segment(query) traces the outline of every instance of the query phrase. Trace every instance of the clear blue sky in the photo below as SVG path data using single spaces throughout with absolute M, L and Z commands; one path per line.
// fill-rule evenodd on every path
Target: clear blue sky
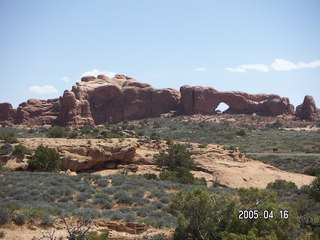
M 211 86 L 219 90 L 237 90 L 252 93 L 274 93 L 289 98 L 295 106 L 301 103 L 305 95 L 313 95 L 320 108 L 320 0 L 242 0 L 225 1 L 203 0 L 98 0 L 0 0 L 0 90 L 0 102 L 11 102 L 15 107 L 20 103 L 30 98 L 46 99 L 60 96 L 65 89 L 70 89 L 83 73 L 95 69 L 108 72 L 124 73 L 159 88 L 166 87 L 179 88 L 183 84 Z

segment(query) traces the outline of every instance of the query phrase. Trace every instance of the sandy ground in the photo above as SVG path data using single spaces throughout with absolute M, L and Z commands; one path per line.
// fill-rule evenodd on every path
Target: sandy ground
M 27 224 L 22 226 L 18 226 L 13 224 L 8 224 L 0 227 L 0 231 L 3 231 L 5 234 L 4 240 L 31 240 L 50 239 L 48 238 L 43 238 L 44 235 L 49 236 L 47 235 L 53 233 L 57 240 L 67 240 L 66 235 L 67 237 L 67 231 L 59 225 L 54 228 L 56 229 L 50 228 L 46 229 L 35 226 L 29 225 Z M 119 240 L 123 239 L 130 240 L 142 240 L 145 236 L 163 235 L 168 237 L 172 235 L 175 229 L 162 229 L 148 228 L 147 230 L 138 234 L 132 234 L 125 232 L 121 232 L 117 231 L 109 230 L 109 235 L 110 239 L 115 240 Z M 108 229 L 106 227 L 94 228 L 94 232 L 100 233 Z

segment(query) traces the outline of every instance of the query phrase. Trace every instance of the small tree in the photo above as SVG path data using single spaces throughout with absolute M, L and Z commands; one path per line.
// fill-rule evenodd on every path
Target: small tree
M 289 182 L 284 180 L 277 179 L 277 180 L 273 182 L 268 184 L 267 187 L 269 189 L 279 189 L 284 190 L 297 189 L 297 188 L 296 184 L 290 181 Z
M 191 154 L 188 150 L 186 146 L 181 144 L 171 144 L 173 145 L 169 145 L 168 149 L 165 151 L 160 151 L 159 154 L 155 155 L 155 159 L 158 166 L 163 167 L 163 166 L 167 167 L 171 170 L 175 170 L 179 167 L 183 167 L 187 169 L 192 169 L 194 166 L 194 162 L 192 158 L 191 159 Z
M 27 154 L 31 154 L 31 150 L 20 144 L 15 146 L 13 151 L 12 154 L 17 156 L 22 157 Z
M 34 154 L 30 160 L 28 162 L 28 167 L 30 170 L 37 171 L 46 171 L 50 172 L 57 171 L 60 169 L 60 156 L 58 152 L 54 149 L 49 148 L 42 145 L 39 145 Z

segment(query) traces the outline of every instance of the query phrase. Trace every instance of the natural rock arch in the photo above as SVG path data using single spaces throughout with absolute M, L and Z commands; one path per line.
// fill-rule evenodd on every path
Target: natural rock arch
M 216 108 L 214 109 L 215 113 L 222 113 L 226 111 L 230 108 L 230 106 L 224 102 L 220 102 Z

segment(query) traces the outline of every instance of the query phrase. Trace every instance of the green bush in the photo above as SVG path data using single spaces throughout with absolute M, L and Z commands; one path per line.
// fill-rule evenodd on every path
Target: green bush
M 242 129 L 238 131 L 237 130 L 236 135 L 241 136 L 245 136 L 246 135 L 246 131 Z
M 15 146 L 13 151 L 12 154 L 18 156 L 23 156 L 27 154 L 31 154 L 32 153 L 31 150 L 20 144 Z
M 0 140 L 2 140 L 6 143 L 15 144 L 13 143 L 18 143 L 18 141 L 15 136 L 14 132 L 9 131 L 5 130 L 0 130 Z
M 194 161 L 191 157 L 191 153 L 190 153 L 185 145 L 179 144 L 171 144 L 173 145 L 169 145 L 168 149 L 165 151 L 160 151 L 158 155 L 157 153 L 155 156 L 155 160 L 158 166 L 163 167 L 168 167 L 169 169 L 174 171 L 176 168 L 181 167 L 188 169 L 193 169 L 194 165 Z
M 15 216 L 14 221 L 17 225 L 22 225 L 26 223 L 26 215 L 22 212 L 20 212 Z
M 86 237 L 85 239 L 88 240 L 108 240 L 109 238 L 109 231 L 105 230 L 106 231 L 103 231 L 100 235 L 96 233 L 91 233 L 87 236 Z
M 159 180 L 159 179 L 156 174 L 148 173 L 146 173 L 142 175 L 140 175 L 148 180 L 154 179 L 155 180 Z
M 319 176 L 311 183 L 312 184 L 308 186 L 303 189 L 302 190 L 307 193 L 310 197 L 314 199 L 315 201 L 320 202 L 320 176 Z
M 316 176 L 320 175 L 320 167 L 311 167 L 307 168 L 304 172 L 304 174 L 310 175 L 312 176 Z
M 49 130 L 47 134 L 47 137 L 52 138 L 68 138 L 70 133 L 70 129 L 65 127 L 56 126 L 49 129 Z
M 171 240 L 171 238 L 168 238 L 163 235 L 157 235 L 153 236 L 146 236 L 142 239 L 145 240 Z
M 54 149 L 49 148 L 42 145 L 39 145 L 34 154 L 30 160 L 28 160 L 28 168 L 33 171 L 42 171 L 51 172 L 60 170 L 60 162 L 61 162 L 59 153 Z
M 206 148 L 207 146 L 207 144 L 202 144 L 198 145 L 198 148 Z
M 13 148 L 11 144 L 7 143 L 3 144 L 0 148 L 0 154 L 10 154 L 13 150 Z
M 71 139 L 74 139 L 78 137 L 78 132 L 76 131 L 72 131 L 69 136 Z
M 5 208 L 0 208 L 0 226 L 6 224 L 8 221 L 9 223 L 10 217 L 10 213 L 9 209 Z
M 170 208 L 174 214 L 178 216 L 178 226 L 175 231 L 174 236 L 174 240 L 189 239 L 198 239 L 215 240 L 219 239 L 258 240 L 267 239 L 280 240 L 300 239 L 301 230 L 299 225 L 298 218 L 295 211 L 291 209 L 281 203 L 277 203 L 274 193 L 266 190 L 252 189 L 239 189 L 239 198 L 221 194 L 213 194 L 201 189 L 195 189 L 187 191 L 181 191 L 174 195 Z M 278 212 L 283 209 L 288 209 L 290 212 L 290 217 L 284 221 L 281 219 L 270 218 L 267 220 L 258 218 L 254 220 L 239 220 L 239 209 L 257 209 L 257 211 L 262 212 L 265 210 L 271 210 Z
M 153 132 L 150 136 L 150 139 L 153 140 L 160 141 L 161 137 L 158 133 Z
M 178 167 L 173 171 L 164 171 L 160 173 L 159 178 L 164 181 L 170 181 L 176 183 L 186 184 L 195 185 L 206 185 L 206 181 L 204 178 L 198 179 L 200 178 L 195 178 L 191 172 L 187 169 L 182 167 Z
M 284 190 L 297 189 L 297 187 L 295 183 L 288 181 L 290 182 L 283 180 L 277 179 L 277 180 L 273 182 L 268 184 L 267 187 L 269 189 L 279 189 Z

